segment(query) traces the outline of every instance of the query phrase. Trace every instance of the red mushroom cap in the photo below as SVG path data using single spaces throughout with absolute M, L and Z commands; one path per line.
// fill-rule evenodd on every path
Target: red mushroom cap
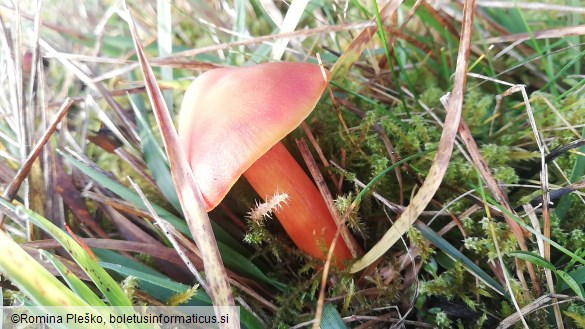
M 190 163 L 206 204 L 208 211 L 216 207 L 236 181 L 254 162 L 301 123 L 315 107 L 327 84 L 319 66 L 305 63 L 267 63 L 247 67 L 214 69 L 206 72 L 193 81 L 184 96 L 179 117 L 178 130 L 180 139 Z

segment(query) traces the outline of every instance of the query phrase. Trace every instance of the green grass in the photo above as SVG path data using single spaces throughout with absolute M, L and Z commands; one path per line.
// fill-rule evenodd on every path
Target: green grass
M 581 327 L 585 321 L 584 200 L 585 146 L 579 143 L 585 136 L 585 100 L 583 94 L 583 36 L 566 32 L 582 22 L 583 5 L 576 0 L 541 1 L 542 11 L 529 7 L 537 1 L 512 2 L 504 9 L 483 1 L 475 10 L 461 120 L 467 124 L 474 144 L 457 137 L 448 166 L 437 191 L 413 224 L 364 271 L 330 269 L 322 292 L 323 263 L 304 255 L 287 236 L 275 217 L 255 227 L 246 216 L 259 198 L 244 179 L 239 180 L 219 207 L 210 213 L 214 236 L 238 306 L 243 328 L 311 326 L 319 313 L 322 328 L 390 326 L 403 319 L 408 326 L 477 327 L 489 328 L 514 321 L 513 327 Z M 116 2 L 81 2 L 65 5 L 57 1 L 44 1 L 40 7 L 28 0 L 15 9 L 12 3 L 1 4 L 0 69 L 2 89 L 0 100 L 0 211 L 5 215 L 0 240 L 7 256 L 0 257 L 1 287 L 4 305 L 19 303 L 42 306 L 71 305 L 211 305 L 214 296 L 207 293 L 177 254 L 186 253 L 205 281 L 209 278 L 194 250 L 195 244 L 173 182 L 169 159 L 153 112 L 161 110 L 149 100 L 129 26 Z M 364 253 L 370 251 L 415 198 L 435 161 L 447 114 L 440 98 L 459 86 L 455 74 L 459 56 L 462 7 L 446 1 L 435 7 L 408 0 L 392 11 L 394 2 L 313 0 L 291 7 L 285 2 L 247 1 L 207 1 L 161 2 L 128 1 L 132 18 L 170 114 L 176 118 L 183 92 L 190 80 L 211 67 L 251 65 L 271 61 L 321 63 L 333 73 L 329 88 L 305 123 L 315 138 L 314 145 L 302 129 L 295 130 L 283 142 L 305 168 L 294 139 L 306 138 L 339 211 Z M 283 18 L 295 27 L 282 57 L 275 51 Z M 55 114 L 68 96 L 74 103 L 56 130 L 48 130 Z M 37 70 L 23 66 L 24 52 L 37 50 L 48 66 L 37 57 Z M 172 226 L 181 247 L 173 243 L 152 217 L 157 216 Z M 51 135 L 41 153 L 27 163 L 27 157 L 44 133 Z M 135 242 L 136 249 L 105 248 L 99 241 Z M 524 251 L 510 228 L 510 219 L 526 232 Z M 176 261 L 155 257 L 146 245 L 177 256 Z M 523 101 L 521 89 L 498 98 L 512 86 L 524 84 L 530 107 Z M 543 188 L 551 192 L 550 212 L 542 207 Z M 472 153 L 481 154 L 488 170 L 480 171 Z M 86 243 L 85 247 L 64 230 L 65 223 Z M 496 182 L 506 198 L 500 200 L 492 193 Z M 546 176 L 540 175 L 541 157 L 552 153 L 545 162 Z M 154 213 L 129 182 L 136 182 Z M 8 184 L 19 187 L 16 196 L 9 193 Z M 524 308 L 544 302 L 531 313 Z M 578 142 L 557 154 L 553 150 Z M 24 176 L 15 175 L 22 168 L 28 168 Z M 254 244 L 244 240 L 255 233 Z M 45 262 L 34 260 L 40 252 Z M 304 10 L 299 18 L 293 10 Z M 97 260 L 85 248 L 93 249 Z

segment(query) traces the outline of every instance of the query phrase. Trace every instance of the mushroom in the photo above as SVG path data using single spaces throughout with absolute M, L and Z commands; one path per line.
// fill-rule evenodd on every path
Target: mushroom
M 209 212 L 218 205 L 238 179 L 243 174 L 262 199 L 277 193 L 287 193 L 288 203 L 273 212 L 295 244 L 306 253 L 318 259 L 323 259 L 336 234 L 337 226 L 317 188 L 280 141 L 303 121 L 315 107 L 327 84 L 320 66 L 304 63 L 268 63 L 251 66 L 234 68 L 221 68 L 208 71 L 195 79 L 184 95 L 179 117 L 179 136 Z M 338 267 L 342 267 L 341 261 L 352 259 L 352 254 L 343 239 L 338 238 L 333 256 Z

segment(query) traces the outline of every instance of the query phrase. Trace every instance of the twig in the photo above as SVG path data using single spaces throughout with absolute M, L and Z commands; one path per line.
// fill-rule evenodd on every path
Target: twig
M 303 158 L 309 169 L 310 173 L 323 197 L 332 216 L 334 218 L 341 235 L 344 241 L 350 250 L 353 257 L 357 257 L 361 254 L 361 250 L 352 237 L 348 229 L 345 225 L 344 219 L 340 217 L 340 215 L 334 203 L 333 198 L 322 176 L 314 159 L 311 154 L 305 139 L 295 140 Z
M 2 194 L 3 198 L 10 200 L 14 199 L 22 183 L 28 175 L 33 164 L 41 152 L 43 148 L 57 127 L 61 120 L 66 114 L 73 102 L 69 97 L 63 103 L 52 122 L 39 141 L 28 156 L 23 164 L 16 174 L 14 178 L 6 189 Z M 2 228 L 4 220 L 4 216 L 0 212 L 0 228 Z
M 517 240 L 520 247 L 523 251 L 528 251 L 528 247 L 525 239 L 524 232 L 520 226 L 508 213 L 514 213 L 506 197 L 489 169 L 485 160 L 481 154 L 477 145 L 467 125 L 462 119 L 458 129 L 459 134 L 469 153 L 475 166 L 478 170 L 488 189 L 497 203 L 502 205 L 506 211 L 501 213 L 503 216 Z M 531 263 L 526 263 L 533 285 L 538 294 L 540 291 L 540 287 L 533 267 Z
M 560 300 L 561 298 L 563 303 L 570 302 L 576 300 L 581 300 L 577 297 L 571 297 L 564 295 L 544 295 L 534 300 L 529 304 L 522 308 L 519 313 L 517 312 L 509 316 L 502 321 L 500 323 L 496 328 L 499 329 L 505 329 L 510 327 L 516 323 L 522 316 L 525 316 L 544 307 L 548 307 L 553 299 Z

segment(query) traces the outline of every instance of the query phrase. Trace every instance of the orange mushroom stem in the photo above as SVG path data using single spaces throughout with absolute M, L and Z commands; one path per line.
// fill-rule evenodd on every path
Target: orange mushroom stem
M 334 238 L 337 228 L 336 224 L 327 207 L 320 192 L 281 142 L 279 142 L 254 163 L 244 174 L 245 178 L 259 195 L 264 198 L 272 195 L 277 191 L 288 194 L 287 204 L 274 210 L 276 216 L 289 236 L 298 247 L 308 254 L 316 258 L 323 259 L 324 252 L 330 245 Z M 333 257 L 337 260 L 351 260 L 352 254 L 339 235 Z
M 274 213 L 295 244 L 308 254 L 319 259 L 324 259 L 325 251 L 332 243 L 337 230 L 337 226 L 317 188 L 282 144 L 280 140 L 299 125 L 315 107 L 327 84 L 320 67 L 315 65 L 302 63 L 269 63 L 239 68 L 222 68 L 209 71 L 196 78 L 184 95 L 179 120 L 179 136 L 209 211 L 218 205 L 242 173 L 262 198 L 279 193 L 287 193 L 289 202 Z M 341 261 L 352 259 L 350 249 L 340 237 L 333 253 L 337 266 L 342 267 Z

